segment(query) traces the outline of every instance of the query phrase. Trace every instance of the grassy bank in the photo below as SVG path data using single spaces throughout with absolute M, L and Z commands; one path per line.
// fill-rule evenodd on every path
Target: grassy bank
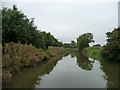
M 83 51 L 83 54 L 87 56 L 88 57 L 96 59 L 101 59 L 102 49 L 103 48 L 90 47 L 89 48 L 85 48 Z
M 51 57 L 53 57 L 63 53 L 70 50 L 69 48 L 57 47 L 48 47 L 48 49 L 46 50 L 39 49 L 34 47 L 35 46 L 25 44 L 25 45 L 18 43 L 7 43 L 3 48 L 2 64 L 3 76 L 3 81 L 9 81 L 12 75 L 13 74 L 17 72 L 19 72 L 23 69 L 28 67 L 32 67 L 35 66 L 41 62 L 50 58 Z

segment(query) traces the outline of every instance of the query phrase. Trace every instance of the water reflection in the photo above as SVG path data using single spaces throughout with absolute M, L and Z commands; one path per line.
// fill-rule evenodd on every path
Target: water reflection
M 104 74 L 102 75 L 105 80 L 106 80 L 106 84 L 107 86 L 105 87 L 110 88 L 118 88 L 119 85 L 117 84 L 119 84 L 118 81 L 119 80 L 118 77 L 119 63 L 114 62 L 116 63 L 114 63 L 106 60 L 98 60 L 96 61 L 100 62 L 100 66 L 102 71 L 103 71 Z M 79 67 L 85 70 L 91 71 L 93 69 L 93 65 L 96 60 L 95 59 L 91 59 L 87 57 L 80 52 L 72 52 L 71 54 L 71 58 L 76 56 L 78 65 L 79 65 Z
M 70 54 L 72 59 L 73 58 L 76 56 L 76 52 L 71 52 Z
M 68 56 L 70 53 L 64 53 L 63 56 L 64 57 Z
M 104 87 L 110 88 L 114 88 L 118 87 L 118 64 L 105 61 L 106 60 L 97 60 L 91 59 L 85 56 L 80 52 L 71 52 L 70 55 L 68 53 L 54 57 L 47 61 L 45 61 L 37 66 L 37 67 L 27 69 L 18 74 L 14 75 L 14 76 L 9 84 L 5 84 L 4 83 L 3 88 L 9 87 L 7 88 L 32 88 L 51 87 L 57 87 L 55 88 L 62 87 L 60 88 L 64 87 L 84 88 L 106 88 Z
M 84 55 L 80 52 L 76 52 L 77 62 L 79 66 L 80 67 L 85 70 L 92 70 L 93 68 L 93 64 L 92 66 L 93 61 L 89 60 L 89 58 Z
M 75 52 L 75 53 L 72 52 L 71 54 L 65 57 L 61 60 L 59 60 L 57 64 L 49 75 L 43 75 L 41 79 L 43 79 L 37 82 L 39 82 L 36 86 L 36 88 L 105 88 L 106 86 L 106 80 L 103 78 L 104 74 L 102 70 L 100 68 L 100 62 L 98 61 L 92 62 L 95 60 L 90 60 L 79 52 Z M 76 58 L 75 56 L 76 54 Z
M 103 73 L 104 71 L 107 77 L 106 80 L 107 78 L 107 87 L 110 88 L 118 88 L 118 63 L 108 61 L 102 60 L 101 61 L 101 67 L 103 71 Z
M 35 88 L 35 84 L 39 83 L 35 81 L 40 81 L 41 79 L 40 75 L 41 76 L 42 76 L 46 74 L 50 74 L 50 73 L 53 69 L 55 65 L 56 67 L 56 65 L 58 61 L 58 60 L 62 59 L 62 57 L 66 54 L 62 54 L 56 57 L 54 57 L 49 60 L 47 60 L 41 63 L 36 67 L 23 70 L 21 73 L 15 74 L 13 78 L 12 78 L 10 83 L 6 83 L 1 86 L 4 88 Z

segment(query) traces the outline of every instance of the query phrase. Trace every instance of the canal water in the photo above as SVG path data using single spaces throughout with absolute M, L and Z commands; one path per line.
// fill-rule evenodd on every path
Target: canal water
M 97 60 L 90 58 L 87 57 L 83 55 L 79 52 L 72 52 L 72 53 L 64 55 L 59 55 L 58 57 L 54 57 L 49 60 L 43 62 L 37 66 L 36 67 L 27 69 L 22 71 L 22 72 L 15 74 L 9 83 L 5 84 L 3 84 L 3 88 L 118 88 L 118 64 L 103 60 Z

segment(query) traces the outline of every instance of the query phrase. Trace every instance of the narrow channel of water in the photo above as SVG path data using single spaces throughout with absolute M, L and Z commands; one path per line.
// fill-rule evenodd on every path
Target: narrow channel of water
M 118 64 L 116 63 L 111 63 L 111 62 L 95 60 L 87 57 L 78 52 L 73 52 L 68 55 L 64 56 L 62 55 L 58 57 L 51 58 L 51 60 L 46 61 L 42 63 L 36 67 L 25 70 L 20 73 L 17 74 L 12 78 L 11 83 L 5 84 L 3 84 L 3 88 L 7 88 L 5 87 L 12 88 L 117 88 L 118 86 Z

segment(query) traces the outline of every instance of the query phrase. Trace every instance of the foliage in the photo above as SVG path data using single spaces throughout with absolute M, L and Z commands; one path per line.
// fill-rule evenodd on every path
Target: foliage
M 103 51 L 102 56 L 103 58 L 107 60 L 115 61 L 119 62 L 117 61 L 120 61 L 120 28 L 119 27 L 115 29 L 111 32 L 108 32 L 106 33 L 107 37 L 107 43 L 103 48 L 102 53 Z
M 87 56 L 88 57 L 96 59 L 101 59 L 102 49 L 101 47 L 96 47 L 98 48 L 94 47 L 90 47 L 83 49 L 83 54 Z
M 64 45 L 62 45 L 66 48 L 76 48 L 76 42 L 75 41 L 71 41 L 71 43 L 64 43 Z
M 71 43 L 65 43 L 62 45 L 66 48 L 71 48 Z
M 77 52 L 76 53 L 77 63 L 79 66 L 81 68 L 85 70 L 89 71 L 93 69 L 93 67 L 92 62 L 94 61 L 90 61 L 88 57 L 83 54 L 84 53 L 79 51 Z
M 101 47 L 101 45 L 100 44 L 97 44 L 93 45 L 93 47 Z
M 3 71 L 3 75 L 4 79 L 10 78 L 11 77 L 11 73 L 17 72 L 24 68 L 34 66 L 38 63 L 42 61 L 47 59 L 52 56 L 55 56 L 64 52 L 71 49 L 65 48 L 63 48 L 63 43 L 59 41 L 52 35 L 48 31 L 48 33 L 41 31 L 36 28 L 38 27 L 34 25 L 34 18 L 30 19 L 29 20 L 25 14 L 21 11 L 14 5 L 13 8 L 3 8 L 2 11 L 2 19 L 3 23 L 2 30 L 2 39 L 3 49 L 2 47 L 3 54 L 2 58 L 3 66 L 2 65 Z
M 20 41 L 23 44 L 28 43 L 26 44 L 31 44 L 36 47 L 39 48 L 47 49 L 49 45 L 50 46 L 61 46 L 63 45 L 61 41 L 60 43 L 54 36 L 49 33 L 43 32 L 37 29 L 37 26 L 34 25 L 34 18 L 30 19 L 28 19 L 26 15 L 25 16 L 23 12 L 18 10 L 18 9 L 14 4 L 13 8 L 8 8 L 10 9 L 4 8 L 2 10 L 2 20 L 3 24 L 2 29 L 2 42 L 4 46 L 4 43 L 12 42 L 17 43 Z
M 4 75 L 6 76 L 6 74 L 9 75 L 6 73 L 12 73 L 19 72 L 21 69 L 29 67 L 35 66 L 42 61 L 43 61 L 50 58 L 52 56 L 57 56 L 58 54 L 62 54 L 63 52 L 71 50 L 69 48 L 57 47 L 51 47 L 51 46 L 46 50 L 39 49 L 34 47 L 35 46 L 25 44 L 17 43 L 8 43 L 4 45 L 2 60 L 2 66 Z
M 56 54 L 61 54 L 65 52 L 67 49 L 67 51 L 71 49 L 67 48 L 60 47 L 62 48 L 58 47 L 53 47 L 49 46 L 49 47 L 46 51 L 46 53 L 50 56 L 56 56 Z
M 84 48 L 89 47 L 89 43 L 94 42 L 93 38 L 93 34 L 91 33 L 85 33 L 81 35 L 80 35 L 78 39 L 77 37 L 77 46 L 79 50 L 82 50 Z
M 25 44 L 25 45 L 18 43 L 17 44 L 13 43 L 7 43 L 9 44 L 5 44 L 3 52 L 3 56 L 2 60 L 3 64 L 3 68 L 10 71 L 11 72 L 15 71 L 14 72 L 18 71 L 22 68 L 35 65 L 38 61 L 39 62 L 45 58 L 45 56 L 42 49 L 37 49 L 31 45 L 29 45 Z
M 76 48 L 76 42 L 75 41 L 71 41 L 71 46 L 72 48 Z
M 54 36 L 49 33 L 44 32 L 40 32 L 39 35 L 42 42 L 41 41 L 42 46 L 41 44 L 42 48 L 46 49 L 47 48 L 49 47 L 47 46 L 59 46 L 59 47 L 63 46 L 62 42 L 60 42 L 55 38 L 54 37 Z

